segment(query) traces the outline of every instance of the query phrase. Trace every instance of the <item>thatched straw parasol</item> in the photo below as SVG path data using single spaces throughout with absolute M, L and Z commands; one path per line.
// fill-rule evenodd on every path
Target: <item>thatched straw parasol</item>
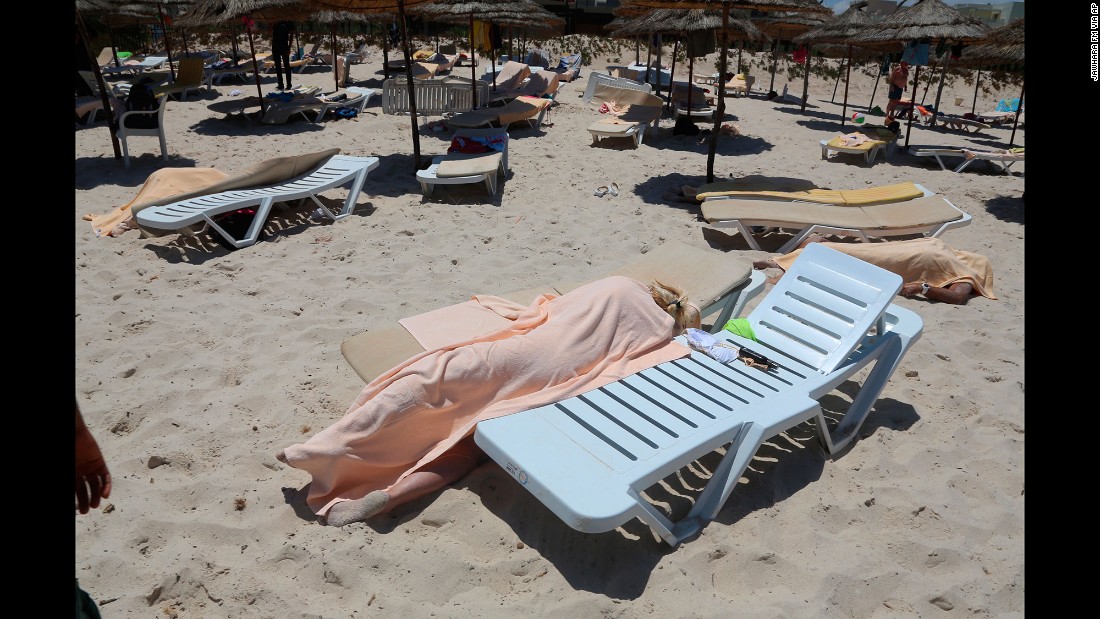
M 823 24 L 807 31 L 795 37 L 794 42 L 810 45 L 823 43 L 828 44 L 838 44 L 847 46 L 847 56 L 844 101 L 842 108 L 841 125 L 845 124 L 853 45 L 859 45 L 853 41 L 853 37 L 865 31 L 868 25 L 874 23 L 874 19 L 864 10 L 869 2 L 861 0 L 852 4 L 842 13 Z M 804 86 L 802 104 L 802 111 L 805 111 L 808 83 L 809 69 L 808 64 L 804 76 Z M 881 46 L 881 44 L 870 43 L 865 45 L 870 47 Z
M 991 64 L 1004 63 L 1023 65 L 1025 61 L 1024 19 L 1022 18 L 1006 25 L 990 31 L 984 38 L 965 50 L 965 57 L 968 63 L 974 62 Z M 1022 82 L 1020 95 L 1009 142 L 1009 146 L 1013 145 L 1018 122 L 1024 99 L 1024 82 Z M 975 83 L 975 92 L 972 113 L 976 108 L 977 89 L 980 77 L 980 68 Z
M 777 53 L 778 45 L 781 40 L 791 40 L 796 36 L 806 31 L 826 23 L 826 17 L 818 14 L 801 14 L 778 11 L 749 19 L 765 34 L 773 39 L 771 81 L 768 91 L 773 91 L 777 64 Z
M 881 43 L 894 45 L 896 49 L 901 49 L 907 42 L 928 39 L 948 44 L 957 43 L 971 43 L 985 36 L 989 29 L 979 20 L 963 13 L 939 0 L 917 0 L 916 4 L 902 8 L 879 22 L 869 27 L 863 32 L 852 37 L 853 42 Z M 912 100 L 915 104 L 921 66 L 917 65 L 913 88 Z M 912 112 L 908 118 L 904 148 L 908 148 L 913 116 Z M 934 106 L 938 111 L 945 73 L 943 73 Z M 947 62 L 942 69 L 946 72 Z
M 682 9 L 721 9 L 722 27 L 719 31 L 721 42 L 720 63 L 719 74 L 723 79 L 718 80 L 717 106 L 713 130 L 710 137 L 707 166 L 707 183 L 714 181 L 714 162 L 718 137 L 721 133 L 721 126 L 725 110 L 725 77 L 727 70 L 727 55 L 729 47 L 728 28 L 731 9 L 751 9 L 764 12 L 781 11 L 800 13 L 827 14 L 831 11 L 813 0 L 623 0 L 623 7 L 675 8 Z

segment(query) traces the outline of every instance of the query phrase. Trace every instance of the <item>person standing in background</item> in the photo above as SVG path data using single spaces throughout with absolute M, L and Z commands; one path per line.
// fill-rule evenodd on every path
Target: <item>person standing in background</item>
M 278 90 L 286 89 L 292 89 L 290 62 L 290 52 L 292 44 L 292 36 L 295 30 L 294 22 L 284 20 L 275 23 L 272 32 L 272 50 L 278 82 Z
M 889 82 L 888 101 L 885 124 L 888 125 L 894 121 L 894 111 L 901 99 L 908 84 L 909 70 L 909 65 L 906 61 L 901 61 L 891 74 Z

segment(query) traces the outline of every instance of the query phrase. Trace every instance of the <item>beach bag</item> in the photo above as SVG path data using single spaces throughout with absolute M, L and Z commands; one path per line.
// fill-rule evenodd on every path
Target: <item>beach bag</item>
M 697 125 L 686 116 L 679 116 L 676 121 L 673 130 L 673 135 L 682 135 L 695 136 L 699 134 L 700 130 Z
M 337 109 L 334 113 L 337 118 L 355 118 L 357 115 L 357 109 L 349 107 L 347 108 L 341 108 Z
M 125 111 L 152 111 L 158 109 L 158 102 L 151 87 L 146 83 L 139 83 L 132 86 L 126 100 Z M 125 126 L 132 128 L 156 128 L 158 120 L 156 116 L 150 115 L 132 117 L 125 118 Z
M 241 239 L 247 234 L 248 230 L 254 219 L 257 211 L 256 207 L 246 207 L 211 217 L 215 223 L 236 239 Z M 222 246 L 231 251 L 238 249 L 226 239 L 215 231 L 211 231 L 211 236 Z M 261 231 L 259 238 L 263 239 L 267 236 Z

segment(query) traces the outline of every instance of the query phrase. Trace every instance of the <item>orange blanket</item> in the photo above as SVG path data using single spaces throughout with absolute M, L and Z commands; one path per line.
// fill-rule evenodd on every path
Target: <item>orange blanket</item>
M 431 462 L 472 432 L 477 422 L 558 401 L 594 389 L 657 364 L 688 355 L 690 350 L 671 339 L 676 333 L 673 319 L 654 303 L 646 285 L 626 277 L 612 276 L 580 287 L 560 297 L 543 293 L 527 308 L 498 297 L 478 296 L 475 300 L 511 321 L 505 328 L 420 353 L 370 382 L 341 419 L 303 443 L 291 445 L 283 451 L 288 464 L 312 474 L 307 503 L 319 515 L 325 516 L 336 502 L 358 499 L 375 490 L 387 490 L 404 477 Z M 467 332 L 459 325 L 452 334 L 460 338 Z
M 855 257 L 900 275 L 905 283 L 916 282 L 925 282 L 934 287 L 946 287 L 955 282 L 962 281 L 971 283 L 975 293 L 996 300 L 993 291 L 993 275 L 990 262 L 985 256 L 967 251 L 953 249 L 938 238 L 918 238 L 904 241 L 846 243 L 842 242 L 825 242 L 824 245 Z M 801 253 L 802 249 L 774 258 L 775 262 L 786 271 Z

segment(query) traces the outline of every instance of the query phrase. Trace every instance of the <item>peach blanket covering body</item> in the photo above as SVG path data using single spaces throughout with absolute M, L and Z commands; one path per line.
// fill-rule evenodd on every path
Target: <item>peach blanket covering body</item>
M 526 308 L 500 297 L 478 296 L 474 300 L 503 316 L 506 327 L 418 354 L 370 382 L 340 420 L 307 440 L 284 449 L 287 463 L 313 475 L 306 503 L 321 516 L 336 502 L 358 499 L 375 490 L 385 490 L 438 457 L 472 432 L 477 422 L 514 413 L 577 395 L 663 362 L 688 355 L 690 350 L 671 339 L 676 334 L 674 320 L 653 302 L 647 286 L 627 277 L 613 276 L 587 284 L 561 296 L 542 294 Z M 452 322 L 455 338 L 469 332 Z M 485 328 L 482 322 L 473 331 Z
M 855 257 L 900 275 L 904 282 L 925 282 L 934 287 L 945 287 L 959 281 L 971 282 L 975 293 L 996 300 L 993 291 L 993 273 L 988 259 L 982 255 L 952 248 L 938 238 L 919 238 L 909 240 L 874 243 L 859 243 L 825 242 L 824 245 Z M 803 250 L 799 250 L 773 258 L 786 271 Z

